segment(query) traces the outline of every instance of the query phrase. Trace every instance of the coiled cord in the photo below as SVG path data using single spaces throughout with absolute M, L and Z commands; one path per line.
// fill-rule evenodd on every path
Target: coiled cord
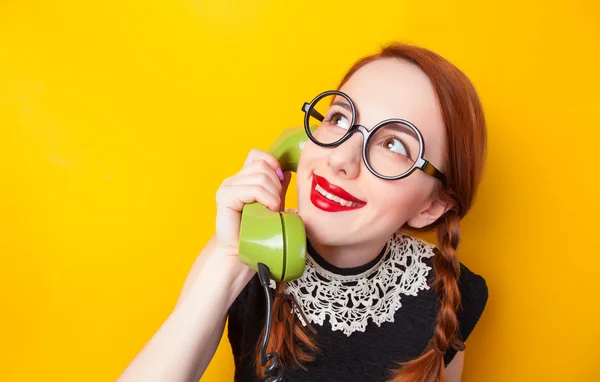
M 267 353 L 267 346 L 270 338 L 273 312 L 273 297 L 270 290 L 270 270 L 264 263 L 258 263 L 258 271 L 259 279 L 265 293 L 266 301 L 266 309 L 267 313 L 266 324 L 266 330 L 261 349 L 261 365 L 264 367 L 271 360 L 271 364 L 265 367 L 265 374 L 269 375 L 264 382 L 283 382 L 283 369 L 279 367 L 279 355 L 275 352 Z

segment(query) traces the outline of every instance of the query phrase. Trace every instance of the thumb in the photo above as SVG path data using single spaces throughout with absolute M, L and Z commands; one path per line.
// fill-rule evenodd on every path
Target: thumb
M 285 207 L 285 199 L 287 191 L 291 178 L 291 172 L 287 171 L 283 173 L 284 177 L 284 178 L 281 183 L 282 183 L 282 190 L 280 195 L 281 197 L 281 202 L 279 210 L 283 211 Z

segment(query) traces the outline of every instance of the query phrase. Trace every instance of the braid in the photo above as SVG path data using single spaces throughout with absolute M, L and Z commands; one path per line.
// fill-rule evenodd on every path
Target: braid
M 437 322 L 434 337 L 432 340 L 434 345 L 444 353 L 452 342 L 453 342 L 458 325 L 456 313 L 461 303 L 461 298 L 460 291 L 458 287 L 458 280 L 460 276 L 460 263 L 456 255 L 456 250 L 459 244 L 460 238 L 460 217 L 453 211 L 447 214 L 445 218 L 444 223 L 438 230 L 438 241 L 440 246 L 439 255 L 434 258 L 434 266 L 437 275 L 436 288 L 436 292 L 441 303 L 440 309 L 438 313 Z
M 456 252 L 460 239 L 460 217 L 456 211 L 450 210 L 444 217 L 443 223 L 437 229 L 439 248 L 436 252 L 433 263 L 436 275 L 435 285 L 437 296 L 441 303 L 439 309 L 434 334 L 423 354 L 418 358 L 401 364 L 401 369 L 395 371 L 391 382 L 446 382 L 444 355 L 447 349 L 455 344 L 465 346 L 462 342 L 454 337 L 458 326 L 456 311 L 460 305 L 461 299 L 457 281 L 460 275 L 460 264 Z

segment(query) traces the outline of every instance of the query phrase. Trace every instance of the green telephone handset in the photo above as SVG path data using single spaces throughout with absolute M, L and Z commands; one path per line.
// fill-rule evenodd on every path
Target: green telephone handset
M 239 260 L 258 272 L 258 263 L 263 263 L 269 268 L 271 280 L 279 281 L 289 281 L 299 278 L 304 271 L 306 252 L 306 236 L 304 227 L 300 216 L 284 212 L 274 212 L 257 202 L 244 205 L 240 226 Z M 304 128 L 291 128 L 284 131 L 269 149 L 270 153 L 277 158 L 283 171 L 296 171 L 302 147 L 308 139 Z

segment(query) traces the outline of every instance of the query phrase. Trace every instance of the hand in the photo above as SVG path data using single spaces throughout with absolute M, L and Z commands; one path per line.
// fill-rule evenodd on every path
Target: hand
M 217 192 L 216 244 L 218 248 L 237 255 L 239 246 L 239 238 L 241 215 L 242 210 L 245 204 L 256 202 L 263 204 L 272 211 L 280 211 L 284 209 L 285 195 L 291 176 L 290 172 L 282 173 L 280 165 L 273 155 L 253 148 L 249 153 L 241 170 L 235 175 L 224 180 Z

